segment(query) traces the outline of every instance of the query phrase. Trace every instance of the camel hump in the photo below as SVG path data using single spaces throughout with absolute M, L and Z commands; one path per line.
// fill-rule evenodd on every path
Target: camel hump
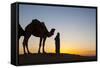
M 36 32 L 41 33 L 43 31 L 44 32 L 48 32 L 48 31 L 44 22 L 41 22 L 37 19 L 33 19 L 31 23 L 24 29 L 27 31 L 32 32 Z
M 33 19 L 31 25 L 35 27 L 37 27 L 43 29 L 47 29 L 45 23 L 44 22 L 40 22 L 38 19 L 34 19 L 34 21 Z
M 35 23 L 39 23 L 41 22 L 37 19 L 33 19 L 32 22 Z
M 32 19 L 32 24 L 36 26 L 36 25 L 42 27 L 46 27 L 44 22 L 40 22 L 38 19 L 34 19 L 33 21 Z

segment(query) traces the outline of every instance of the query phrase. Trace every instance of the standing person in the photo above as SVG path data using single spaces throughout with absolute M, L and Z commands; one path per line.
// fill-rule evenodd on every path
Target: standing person
M 55 46 L 56 48 L 55 47 L 56 53 L 56 54 L 60 54 L 60 33 L 58 32 L 55 38 Z

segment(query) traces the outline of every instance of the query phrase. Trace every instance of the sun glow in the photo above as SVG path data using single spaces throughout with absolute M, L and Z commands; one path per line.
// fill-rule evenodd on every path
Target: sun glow
M 96 55 L 96 51 L 94 50 L 89 49 L 91 48 L 91 46 L 88 50 L 88 48 L 82 47 L 80 47 L 80 43 L 72 42 L 74 43 L 68 42 L 64 42 L 62 41 L 60 48 L 60 53 L 73 54 L 85 56 L 95 56 Z M 39 38 L 35 37 L 33 39 L 32 35 L 30 39 L 29 40 L 29 44 L 28 42 L 29 46 L 28 46 L 31 53 L 38 53 L 38 51 L 39 45 L 38 47 L 39 43 Z M 56 53 L 55 50 L 55 42 L 50 40 L 52 40 L 52 38 L 48 39 L 47 40 L 45 46 L 45 51 L 48 53 Z M 19 50 L 19 54 L 23 54 L 24 52 L 23 51 L 23 47 L 22 42 L 24 38 L 25 37 L 21 37 L 21 39 L 19 41 L 19 47 L 20 45 Z M 42 53 L 42 49 L 41 47 L 41 51 Z M 33 40 L 34 39 L 36 40 Z M 35 42 L 36 41 L 38 42 Z

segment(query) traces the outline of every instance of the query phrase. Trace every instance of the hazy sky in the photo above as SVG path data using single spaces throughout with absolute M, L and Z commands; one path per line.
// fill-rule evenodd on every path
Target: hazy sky
M 60 48 L 61 53 L 67 53 L 83 55 L 95 55 L 96 41 L 96 35 L 95 37 L 96 33 L 95 34 L 96 30 L 96 9 L 92 8 L 85 8 L 69 7 L 60 7 L 54 6 L 56 7 L 48 6 L 31 5 L 24 5 L 20 4 L 19 7 L 19 20 L 20 24 L 24 30 L 25 28 L 32 20 L 33 19 L 37 19 L 43 22 L 45 22 L 45 24 L 49 31 L 52 29 L 50 28 L 55 28 L 56 30 L 54 35 L 46 40 L 46 43 L 45 48 L 46 52 L 55 52 L 55 43 L 54 39 L 58 31 L 59 33 L 60 31 L 60 36 L 61 50 Z M 37 37 L 31 36 L 29 40 L 29 46 L 30 52 L 35 53 L 35 52 L 37 53 L 38 52 L 39 42 L 39 38 Z M 23 37 L 21 37 L 19 45 L 20 54 L 23 53 L 22 46 Z

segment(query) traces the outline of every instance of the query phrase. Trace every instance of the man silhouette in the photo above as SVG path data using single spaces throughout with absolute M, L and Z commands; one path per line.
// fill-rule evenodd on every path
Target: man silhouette
M 60 33 L 58 32 L 55 38 L 55 46 L 56 48 L 55 49 L 57 54 L 60 54 Z

